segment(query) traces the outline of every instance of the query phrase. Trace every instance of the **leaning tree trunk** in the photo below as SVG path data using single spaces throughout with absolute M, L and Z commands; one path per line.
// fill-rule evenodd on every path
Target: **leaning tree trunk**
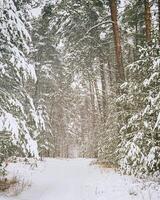
M 148 44 L 151 44 L 151 14 L 150 5 L 151 7 L 149 0 L 145 0 L 144 2 L 145 10 L 145 23 L 146 31 L 145 29 L 146 35 L 146 40 Z
M 115 46 L 116 62 L 116 67 L 117 65 L 116 72 L 117 70 L 116 76 L 117 82 L 121 82 L 124 81 L 125 78 L 123 65 L 122 60 L 122 55 L 121 44 L 120 33 L 118 24 L 117 19 L 117 4 L 116 0 L 109 0 L 110 7 L 111 13 L 112 24 L 114 39 Z

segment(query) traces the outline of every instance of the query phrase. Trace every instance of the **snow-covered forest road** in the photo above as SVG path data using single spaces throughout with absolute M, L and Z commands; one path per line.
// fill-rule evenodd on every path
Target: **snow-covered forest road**
M 29 165 L 25 165 L 21 163 L 11 164 L 8 169 L 10 173 L 15 175 L 19 174 L 20 177 L 24 177 L 25 181 L 31 182 L 31 186 L 25 189 L 22 193 L 15 196 L 0 196 L 0 200 L 152 200 L 156 200 L 160 199 L 160 194 L 158 191 L 159 187 L 155 188 L 155 184 L 153 188 L 152 182 L 148 183 L 128 176 L 122 176 L 117 172 L 111 169 L 106 169 L 90 164 L 92 160 L 88 159 L 47 159 L 43 162 L 39 162 L 38 167 L 33 170 Z

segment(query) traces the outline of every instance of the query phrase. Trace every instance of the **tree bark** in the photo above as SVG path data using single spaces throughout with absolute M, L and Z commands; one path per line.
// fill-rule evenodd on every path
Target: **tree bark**
M 151 44 L 151 38 L 152 40 L 151 35 L 151 12 L 150 8 L 151 6 L 149 0 L 145 0 L 144 2 L 145 10 L 145 24 L 146 28 L 145 26 L 146 30 L 145 29 L 146 33 L 146 40 L 148 44 Z
M 117 69 L 115 70 L 117 71 L 116 76 L 117 82 L 121 82 L 124 81 L 125 78 L 123 65 L 122 60 L 122 55 L 121 44 L 120 33 L 118 24 L 117 19 L 117 4 L 116 0 L 109 0 L 109 2 L 111 13 L 112 24 L 114 39 L 115 46 L 116 62 Z
M 92 110 L 92 135 L 93 141 L 92 139 L 93 145 L 92 143 L 93 148 L 92 146 L 93 157 L 96 157 L 97 153 L 97 145 L 96 138 L 97 140 L 96 129 L 96 112 L 95 99 L 94 86 L 94 82 L 90 80 L 89 81 L 90 91 L 90 95 Z
M 98 87 L 96 78 L 94 72 L 92 65 L 90 65 L 90 69 L 93 75 L 93 80 L 95 91 L 97 102 L 100 115 L 100 117 L 102 117 L 101 114 L 102 114 L 101 101 Z
M 105 73 L 104 64 L 101 58 L 100 60 L 100 75 L 101 79 L 102 91 L 102 99 L 103 113 L 103 120 L 104 124 L 106 121 L 106 117 L 107 107 L 107 103 L 106 90 L 107 90 L 106 86 L 106 82 Z
M 159 29 L 158 32 L 159 30 L 158 36 L 159 34 L 159 46 L 160 44 L 160 0 L 158 0 L 158 23 Z
M 109 78 L 108 83 L 111 89 L 113 82 L 112 69 L 110 58 L 110 55 L 107 56 L 108 72 L 108 76 Z

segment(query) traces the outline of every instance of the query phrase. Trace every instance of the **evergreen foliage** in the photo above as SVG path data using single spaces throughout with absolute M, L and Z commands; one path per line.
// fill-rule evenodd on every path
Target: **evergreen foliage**
M 26 89 L 27 82 L 32 79 L 35 83 L 37 78 L 35 72 L 34 67 L 27 58 L 29 51 L 29 45 L 31 41 L 31 38 L 28 30 L 30 26 L 26 19 L 28 15 L 25 11 L 25 4 L 22 6 L 20 1 L 7 0 L 2 2 L 2 7 L 0 11 L 1 18 L 0 19 L 0 45 L 1 43 L 0 50 L 0 134 L 2 158 L 6 158 L 8 156 L 15 155 L 17 150 L 14 148 L 11 149 L 12 146 L 17 147 L 22 155 L 22 152 L 26 155 L 38 156 L 37 146 L 37 142 L 35 140 L 35 136 L 38 132 L 40 121 L 32 99 Z
M 160 166 L 160 138 L 159 125 L 160 95 L 160 67 L 159 50 L 159 46 L 153 45 L 151 46 L 139 47 L 139 59 L 126 67 L 126 73 L 128 74 L 126 82 L 121 86 L 123 93 L 118 100 L 122 107 L 120 118 L 122 119 L 123 123 L 120 124 L 120 132 L 121 142 L 120 146 L 121 166 L 124 171 L 131 174 L 152 174 L 160 171 Z

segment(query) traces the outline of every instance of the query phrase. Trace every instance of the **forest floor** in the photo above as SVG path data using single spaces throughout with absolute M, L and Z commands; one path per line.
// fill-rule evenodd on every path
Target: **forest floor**
M 133 178 L 135 177 L 121 175 L 120 173 L 113 169 L 102 168 L 98 166 L 91 164 L 92 160 L 90 159 L 48 159 L 48 158 L 43 161 L 38 163 L 38 167 L 27 165 L 22 162 L 9 164 L 7 169 L 10 177 L 15 176 L 22 181 L 17 186 L 12 188 L 8 191 L 0 193 L 0 200 L 160 200 L 160 185 L 155 182 L 139 179 Z

